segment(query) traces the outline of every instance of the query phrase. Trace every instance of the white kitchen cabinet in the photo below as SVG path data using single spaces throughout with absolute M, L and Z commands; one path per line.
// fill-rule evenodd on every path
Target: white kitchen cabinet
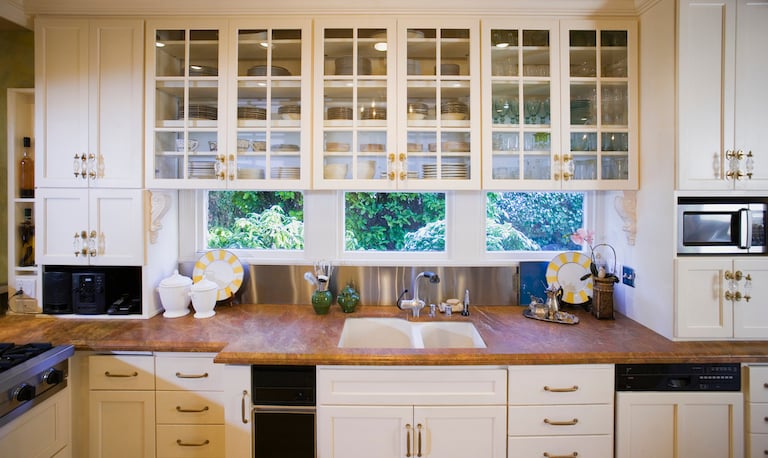
M 321 189 L 418 190 L 477 189 L 480 185 L 480 90 L 479 21 L 474 18 L 429 18 L 370 16 L 366 17 L 318 18 L 315 22 L 315 82 L 314 125 L 319 126 L 314 137 L 314 187 Z
M 768 365 L 749 364 L 746 368 L 747 383 L 744 388 L 746 395 L 746 456 L 753 458 L 764 457 L 768 455 Z
M 469 456 L 506 457 L 505 430 L 506 371 L 502 369 L 464 367 L 460 368 L 376 368 L 364 369 L 348 367 L 318 367 L 317 456 L 321 458 L 364 456 L 388 457 L 415 456 L 464 457 Z
M 154 114 L 147 117 L 147 182 L 154 187 L 224 189 L 281 189 L 310 188 L 310 127 L 311 20 L 263 18 L 256 20 L 230 19 L 163 20 L 149 21 L 147 27 L 147 111 Z
M 155 390 L 154 357 L 150 355 L 94 355 L 89 358 L 89 449 L 91 457 L 103 457 L 150 458 L 155 456 Z
M 37 222 L 36 252 L 38 264 L 63 265 L 126 265 L 140 266 L 144 263 L 145 205 L 145 191 L 138 189 L 100 189 L 38 188 L 36 195 L 35 218 Z
M 508 457 L 554 456 L 592 456 L 609 457 L 613 456 L 614 402 L 614 370 L 612 365 L 549 365 L 545 366 L 509 366 L 508 421 Z
M 88 187 L 141 188 L 143 181 L 142 123 L 144 114 L 143 91 L 143 20 L 104 18 L 92 19 L 49 17 L 41 17 L 35 19 L 35 64 L 36 182 L 37 187 Z
M 213 363 L 214 354 L 157 353 L 155 357 L 156 390 L 156 437 L 158 458 L 184 456 L 205 457 L 212 458 L 225 456 L 225 442 L 223 376 L 223 366 Z
M 73 457 L 72 442 L 72 417 L 70 388 L 68 387 L 46 399 L 23 415 L 0 428 L 0 450 L 18 457 L 45 457 L 54 456 L 64 458 Z
M 768 56 L 761 45 L 768 42 L 768 3 L 743 0 L 685 0 L 679 2 L 678 37 L 678 86 L 679 90 L 678 119 L 678 188 L 684 190 L 768 190 L 768 140 L 763 132 L 768 120 L 765 104 L 768 94 L 764 79 L 768 69 Z
M 637 24 L 633 21 L 521 21 L 517 24 L 500 19 L 484 21 L 483 76 L 484 154 L 483 187 L 494 189 L 637 189 L 637 180 Z
M 224 394 L 225 435 L 225 446 L 228 456 L 238 457 L 253 456 L 253 428 L 251 412 L 252 403 L 251 390 L 251 365 L 225 365 L 224 370 L 222 390 Z
M 762 260 L 755 258 L 736 258 L 696 257 L 694 258 L 679 258 L 676 262 L 676 276 L 675 283 L 676 299 L 675 336 L 681 338 L 713 338 L 760 339 L 768 337 L 768 313 L 763 305 L 764 298 L 768 297 L 768 268 Z
M 744 456 L 743 399 L 741 392 L 698 392 L 657 392 L 651 393 L 621 392 L 616 395 L 616 458 L 649 457 L 661 458 L 686 457 L 718 458 Z

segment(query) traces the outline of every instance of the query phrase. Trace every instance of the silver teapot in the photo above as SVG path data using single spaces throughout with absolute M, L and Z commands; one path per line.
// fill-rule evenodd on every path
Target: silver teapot
M 549 320 L 554 320 L 560 310 L 559 298 L 563 293 L 563 288 L 558 286 L 550 285 L 545 291 L 547 298 L 545 303 L 547 310 Z

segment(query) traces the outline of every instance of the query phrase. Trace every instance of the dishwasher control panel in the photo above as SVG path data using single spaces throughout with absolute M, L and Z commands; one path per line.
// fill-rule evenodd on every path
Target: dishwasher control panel
M 741 368 L 739 363 L 684 363 L 682 364 L 615 364 L 615 387 L 617 391 L 741 391 Z

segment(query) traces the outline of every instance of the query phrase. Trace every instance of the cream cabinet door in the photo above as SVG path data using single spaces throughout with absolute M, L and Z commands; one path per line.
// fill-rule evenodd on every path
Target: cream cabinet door
M 35 208 L 38 225 L 37 246 L 36 251 L 39 264 L 79 265 L 142 265 L 144 261 L 144 191 L 137 189 L 102 189 L 38 188 L 38 203 Z
M 657 458 L 688 457 L 713 458 L 744 456 L 743 404 L 742 393 L 638 393 L 622 392 L 617 394 L 616 435 L 616 458 L 652 457 Z
M 155 457 L 155 391 L 90 391 L 90 457 L 116 458 L 123 457 L 127 458 L 150 457 Z
M 506 408 L 502 406 L 415 406 L 414 411 L 414 436 L 412 440 L 412 455 L 437 458 L 448 457 L 469 457 L 502 458 L 506 457 Z
M 370 458 L 397 458 L 414 454 L 407 449 L 413 446 L 415 430 L 413 423 L 413 407 L 409 406 L 319 406 L 317 413 L 317 458 L 357 458 L 363 456 Z
M 768 309 L 765 304 L 768 297 L 768 267 L 763 259 L 739 259 L 734 262 L 734 272 L 741 272 L 742 279 L 737 282 L 738 290 L 742 297 L 734 302 L 733 308 L 734 314 L 734 338 L 768 338 Z
M 139 20 L 107 19 L 94 20 L 63 18 L 43 18 L 36 21 L 35 57 L 36 77 L 36 103 L 37 185 L 47 187 L 123 187 L 138 188 L 142 187 L 143 157 L 143 22 Z
M 764 105 L 768 90 L 763 82 L 768 66 L 768 57 L 760 47 L 768 38 L 768 29 L 764 26 L 768 20 L 768 5 L 764 2 L 748 2 L 744 0 L 686 0 L 679 2 L 679 111 L 678 188 L 695 190 L 768 189 L 768 160 L 765 156 L 768 146 L 768 139 L 762 134 L 768 118 Z
M 733 265 L 731 258 L 697 258 L 677 259 L 676 266 L 675 293 L 676 297 L 675 312 L 675 331 L 676 337 L 685 338 L 728 338 L 733 337 L 733 301 L 726 299 L 725 294 L 726 282 L 724 273 L 732 271 Z

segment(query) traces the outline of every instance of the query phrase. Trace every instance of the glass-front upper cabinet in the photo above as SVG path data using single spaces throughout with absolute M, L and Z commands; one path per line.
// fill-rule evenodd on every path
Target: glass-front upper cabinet
M 225 159 L 221 151 L 227 146 L 224 135 L 226 114 L 221 103 L 225 93 L 225 77 L 223 44 L 225 25 L 222 21 L 186 21 L 162 23 L 147 22 L 147 116 L 148 120 L 147 161 L 147 186 L 180 188 L 191 187 L 218 187 L 226 172 Z
M 560 175 L 566 189 L 636 189 L 638 184 L 637 132 L 637 41 L 636 22 L 606 22 L 566 23 L 561 33 L 563 72 L 563 121 L 568 133 L 563 139 Z
M 435 27 L 430 20 L 345 19 L 337 21 L 317 21 L 315 32 L 315 45 L 321 47 L 315 65 L 316 81 L 316 126 L 322 126 L 315 137 L 315 187 L 330 189 L 409 189 L 414 190 L 445 189 L 445 180 L 450 180 L 452 189 L 475 189 L 479 187 L 479 135 L 471 135 L 479 125 L 479 29 L 477 21 L 442 21 Z
M 235 126 L 228 134 L 226 159 L 229 187 L 268 189 L 309 189 L 311 179 L 310 150 L 311 86 L 307 82 L 311 69 L 311 22 L 307 20 L 274 20 L 256 25 L 253 20 L 232 21 L 231 28 L 234 45 L 229 48 L 235 53 L 230 55 L 230 74 L 234 76 L 227 99 L 234 101 L 227 109 L 229 125 Z
M 553 21 L 543 22 L 527 21 L 523 24 L 515 24 L 508 21 L 484 21 L 483 36 L 483 84 L 484 136 L 483 185 L 485 189 L 549 189 L 559 186 L 559 172 L 561 153 L 559 149 L 560 129 L 560 97 L 558 49 L 558 23 Z

